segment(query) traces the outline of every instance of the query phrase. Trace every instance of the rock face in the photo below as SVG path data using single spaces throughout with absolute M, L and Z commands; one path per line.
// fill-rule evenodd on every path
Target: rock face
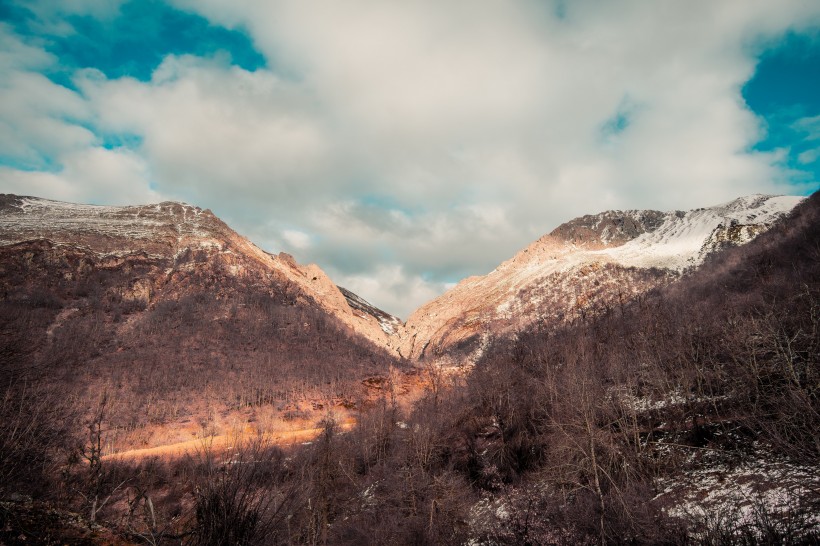
M 410 359 L 436 359 L 475 360 L 492 336 L 512 333 L 517 329 L 539 321 L 551 323 L 581 319 L 590 313 L 620 305 L 651 288 L 671 281 L 701 264 L 707 256 L 727 246 L 745 243 L 764 231 L 798 204 L 802 198 L 753 195 L 714 207 L 683 212 L 635 211 L 612 211 L 578 218 L 562 225 L 533 243 L 487 275 L 465 279 L 447 293 L 423 306 L 410 316 L 401 335 L 399 352 Z
M 0 248 L 15 245 L 52 245 L 63 249 L 67 260 L 72 252 L 91 253 L 107 268 L 127 268 L 136 261 L 152 263 L 152 272 L 132 278 L 128 286 L 122 287 L 119 297 L 148 305 L 157 291 L 171 279 L 207 265 L 210 274 L 240 277 L 262 284 L 287 286 L 321 307 L 356 333 L 381 347 L 387 347 L 389 335 L 382 324 L 399 322 L 395 318 L 379 310 L 364 313 L 348 304 L 350 298 L 359 298 L 351 293 L 344 294 L 317 265 L 301 266 L 288 254 L 271 255 L 235 232 L 208 210 L 180 203 L 168 202 L 153 205 L 116 207 L 72 204 L 29 197 L 1 194 L 0 199 Z M 77 256 L 76 274 L 82 275 L 83 257 Z
M 403 325 L 400 319 L 381 310 L 354 293 L 342 287 L 338 287 L 341 292 L 345 297 L 349 306 L 363 319 L 368 318 L 363 315 L 369 315 L 377 320 L 382 330 L 389 336 L 395 336 L 400 332 Z

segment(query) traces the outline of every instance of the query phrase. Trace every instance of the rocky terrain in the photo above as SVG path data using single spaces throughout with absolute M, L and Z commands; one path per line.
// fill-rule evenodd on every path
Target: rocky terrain
M 151 275 L 131 277 L 129 286 L 123 288 L 122 297 L 148 305 L 165 284 L 173 278 L 195 269 L 205 263 L 228 276 L 247 279 L 260 284 L 292 286 L 359 335 L 382 347 L 388 346 L 384 324 L 395 324 L 396 320 L 384 312 L 375 310 L 366 312 L 348 305 L 348 298 L 358 302 L 358 297 L 347 291 L 343 293 L 317 265 L 300 265 L 288 254 L 269 254 L 232 230 L 210 211 L 182 203 L 168 202 L 152 205 L 116 207 L 72 204 L 29 197 L 0 195 L 0 246 L 46 241 L 58 248 L 77 250 L 94 254 L 111 270 L 134 259 L 150 260 L 157 265 Z
M 721 205 L 684 212 L 635 211 L 608 211 L 571 220 L 545 235 L 485 276 L 467 278 L 446 293 L 421 307 L 409 317 L 399 343 L 400 354 L 411 359 L 438 358 L 475 361 L 488 339 L 512 332 L 537 322 L 571 322 L 610 307 L 622 305 L 650 289 L 665 284 L 698 267 L 710 255 L 726 247 L 743 244 L 765 231 L 797 205 L 802 198 L 754 195 Z
M 290 255 L 264 253 L 207 211 L 177 203 L 132 207 L 90 207 L 8 195 L 0 197 L 0 542 L 17 543 L 282 544 L 701 544 L 818 543 L 818 475 L 820 279 L 817 245 L 820 227 L 820 193 L 808 198 L 749 196 L 715 207 L 684 212 L 610 211 L 565 222 L 484 277 L 473 277 L 420 309 L 405 324 L 328 279 L 317 266 L 301 266 Z

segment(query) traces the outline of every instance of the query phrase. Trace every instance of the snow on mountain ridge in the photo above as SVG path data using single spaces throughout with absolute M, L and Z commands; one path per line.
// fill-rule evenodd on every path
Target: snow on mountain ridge
M 400 348 L 404 356 L 419 358 L 429 354 L 445 354 L 449 346 L 465 347 L 488 331 L 499 333 L 513 331 L 535 321 L 554 321 L 569 320 L 594 311 L 595 307 L 615 305 L 657 285 L 669 282 L 702 263 L 707 256 L 727 246 L 745 243 L 766 230 L 795 207 L 803 197 L 752 195 L 715 206 L 687 211 L 610 211 L 578 218 L 564 224 L 534 242 L 485 276 L 465 279 L 440 297 L 424 305 L 408 318 Z
M 345 297 L 351 309 L 364 313 L 373 317 L 377 320 L 382 330 L 389 336 L 395 335 L 403 324 L 400 319 L 377 308 L 373 305 L 356 294 L 340 286 L 339 289 Z
M 76 204 L 30 197 L 21 197 L 10 195 L 0 195 L 0 230 L 3 234 L 2 244 L 30 238 L 48 238 L 57 243 L 77 243 L 77 237 L 100 237 L 151 241 L 162 240 L 170 244 L 176 243 L 180 245 L 185 237 L 211 241 L 223 225 L 211 212 L 184 203 L 170 202 L 140 206 L 111 206 Z M 107 250 L 101 241 L 97 241 L 99 251 Z M 111 245 L 110 250 L 114 251 L 115 245 Z
M 759 194 L 740 198 L 717 206 L 692 210 L 684 213 L 676 212 L 667 212 L 664 222 L 654 230 L 645 233 L 621 246 L 596 251 L 601 255 L 625 267 L 659 267 L 679 272 L 700 265 L 707 255 L 729 244 L 742 244 L 749 241 L 795 207 L 804 198 L 793 196 L 768 196 Z M 735 241 L 729 234 L 730 230 L 734 232 Z
M 76 248 L 94 254 L 101 260 L 116 257 L 119 261 L 135 255 L 151 259 L 164 266 L 166 276 L 179 272 L 190 272 L 203 267 L 216 268 L 220 274 L 251 279 L 267 284 L 287 283 L 297 286 L 307 296 L 354 331 L 380 346 L 389 349 L 388 334 L 378 316 L 355 311 L 341 292 L 323 271 L 315 264 L 301 265 L 286 256 L 267 253 L 233 230 L 209 211 L 183 203 L 171 202 L 138 206 L 106 206 L 74 204 L 29 197 L 0 194 L 0 246 L 45 240 L 58 247 Z
M 665 213 L 653 210 L 610 210 L 596 214 L 579 217 L 562 224 L 545 237 L 554 237 L 581 246 L 592 248 L 622 244 L 645 232 L 652 231 L 661 225 L 665 217 Z

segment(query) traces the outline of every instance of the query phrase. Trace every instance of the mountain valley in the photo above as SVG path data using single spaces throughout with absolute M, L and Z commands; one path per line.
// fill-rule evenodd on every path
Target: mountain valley
M 456 350 L 456 359 L 475 360 L 488 339 L 511 334 L 536 322 L 569 322 L 614 306 L 623 305 L 650 289 L 670 283 L 697 267 L 713 253 L 727 247 L 745 243 L 769 228 L 800 202 L 800 198 L 752 196 L 714 207 L 684 212 L 634 211 L 609 211 L 572 220 L 539 239 L 485 276 L 467 278 L 440 297 L 424 305 L 409 317 L 399 347 L 400 353 L 412 359 L 435 358 Z
M 22 498 L 0 504 L 0 527 L 13 529 L 12 516 L 43 503 L 73 510 L 132 543 L 382 543 L 721 543 L 714 537 L 758 536 L 764 517 L 794 516 L 775 530 L 810 543 L 819 536 L 816 427 L 820 424 L 818 378 L 820 196 L 806 198 L 751 195 L 718 206 L 688 211 L 609 211 L 564 222 L 483 277 L 471 277 L 412 313 L 405 323 L 335 283 L 316 265 L 300 265 L 292 255 L 266 253 L 206 210 L 179 203 L 118 207 L 79 205 L 11 195 L 0 195 L 0 388 L 0 499 Z M 723 476 L 741 476 L 744 486 L 720 485 Z M 725 520 L 709 521 L 710 510 L 727 510 Z

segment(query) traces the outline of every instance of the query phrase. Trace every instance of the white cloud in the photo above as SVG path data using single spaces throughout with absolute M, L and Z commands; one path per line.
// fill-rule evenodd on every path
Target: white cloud
M 794 124 L 793 128 L 803 135 L 804 139 L 814 147 L 804 151 L 798 154 L 797 159 L 800 164 L 809 165 L 820 159 L 820 147 L 817 147 L 817 141 L 820 141 L 820 116 L 805 117 L 800 119 Z
M 149 189 L 151 178 L 149 168 L 142 157 L 127 149 L 108 149 L 101 147 L 100 139 L 90 128 L 95 117 L 94 109 L 83 95 L 53 82 L 38 71 L 55 65 L 57 59 L 20 38 L 6 25 L 0 25 L 0 66 L 3 76 L 0 80 L 0 156 L 5 166 L 0 167 L 0 185 L 3 191 L 83 202 L 131 203 L 157 199 L 159 194 Z
M 820 140 L 820 114 L 819 116 L 805 117 L 798 120 L 794 125 L 797 130 L 805 134 L 806 140 Z
M 95 141 L 95 135 L 76 121 L 88 117 L 86 103 L 73 92 L 52 82 L 40 74 L 26 71 L 11 71 L 0 85 L 0 149 L 4 155 L 10 156 L 23 163 L 39 166 L 48 159 L 65 151 L 85 148 Z
M 799 154 L 797 160 L 802 164 L 811 164 L 820 159 L 820 148 L 813 149 L 807 150 Z
M 52 66 L 56 59 L 40 49 L 24 42 L 6 25 L 0 24 L 0 124 L 0 156 L 17 164 L 33 168 L 41 167 L 55 156 L 67 151 L 75 151 L 93 144 L 95 135 L 80 124 L 89 118 L 90 111 L 82 97 L 70 90 L 54 83 L 37 71 Z
M 296 230 L 284 230 L 282 233 L 282 237 L 287 244 L 296 249 L 307 249 L 311 244 L 311 236 L 304 232 Z
M 104 20 L 109 19 L 117 15 L 121 6 L 128 0 L 29 0 L 25 2 L 25 7 L 35 15 L 32 25 L 43 33 L 58 36 L 72 35 L 76 32 L 73 26 L 65 17 L 70 16 L 89 16 Z
M 96 108 L 100 128 L 107 132 L 136 134 L 143 140 L 140 150 L 151 164 L 161 188 L 189 199 L 234 203 L 238 209 L 245 204 L 258 204 L 260 199 L 276 201 L 281 208 L 302 208 L 315 189 L 316 181 L 330 178 L 332 163 L 328 151 L 331 146 L 321 120 L 310 111 L 311 101 L 300 89 L 265 71 L 251 72 L 228 66 L 218 60 L 171 56 L 166 59 L 147 83 L 128 78 L 108 81 L 98 73 L 85 71 L 77 83 Z
M 775 191 L 782 176 L 768 154 L 749 154 L 746 149 L 761 135 L 757 120 L 740 99 L 740 87 L 755 70 L 750 43 L 772 38 L 788 27 L 817 23 L 817 7 L 805 1 L 774 6 L 767 2 L 633 3 L 572 2 L 562 20 L 542 6 L 529 3 L 462 2 L 385 4 L 362 1 L 349 3 L 251 2 L 236 10 L 235 3 L 211 0 L 185 4 L 224 24 L 248 26 L 258 46 L 298 74 L 303 85 L 319 99 L 321 116 L 345 127 L 347 156 L 370 176 L 389 186 L 389 194 L 407 206 L 426 206 L 434 199 L 448 204 L 505 186 L 502 204 L 515 209 L 517 216 L 531 221 L 564 210 L 579 211 L 579 205 L 681 207 L 730 198 L 739 192 Z M 626 131 L 607 147 L 601 146 L 600 129 L 627 97 L 641 105 Z M 563 203 L 544 210 L 543 200 Z M 662 183 L 668 191 L 653 191 Z
M 57 173 L 17 170 L 6 167 L 0 167 L 0 184 L 5 192 L 51 198 L 71 202 L 106 204 L 138 204 L 162 201 L 163 196 L 149 188 L 147 182 L 150 178 L 149 170 L 141 157 L 127 150 L 110 150 L 98 147 L 90 147 L 85 149 L 61 155 L 64 167 Z
M 170 196 L 208 207 L 271 251 L 291 250 L 299 261 L 314 260 L 342 284 L 390 311 L 405 314 L 462 275 L 486 272 L 535 238 L 576 215 L 612 208 L 683 208 L 709 205 L 754 192 L 786 192 L 791 173 L 782 167 L 782 154 L 749 152 L 762 135 L 761 123 L 743 102 L 740 89 L 754 72 L 757 52 L 786 32 L 819 25 L 820 4 L 807 0 L 609 2 L 455 1 L 450 2 L 298 1 L 177 0 L 179 7 L 200 13 L 216 24 L 246 28 L 273 69 L 248 72 L 219 59 L 168 56 L 147 83 L 129 79 L 109 80 L 90 70 L 76 75 L 81 94 L 50 87 L 23 70 L 13 82 L 11 97 L 26 113 L 16 117 L 9 107 L 0 117 L 0 145 L 22 157 L 51 153 L 63 158 L 64 171 L 51 175 L 0 171 L 2 184 L 38 183 L 44 194 L 105 195 L 112 200 Z M 99 151 L 92 135 L 82 132 L 87 124 L 103 134 L 136 136 L 131 150 Z M 10 59 L 31 58 L 28 66 L 49 61 L 19 46 Z M 28 101 L 19 93 L 27 84 L 40 99 Z M 37 121 L 58 123 L 54 132 Z
M 30 45 L 21 40 L 14 32 L 8 24 L 0 22 L 0 69 L 4 74 L 12 70 L 42 68 L 47 67 L 55 62 L 56 58 L 39 47 Z

